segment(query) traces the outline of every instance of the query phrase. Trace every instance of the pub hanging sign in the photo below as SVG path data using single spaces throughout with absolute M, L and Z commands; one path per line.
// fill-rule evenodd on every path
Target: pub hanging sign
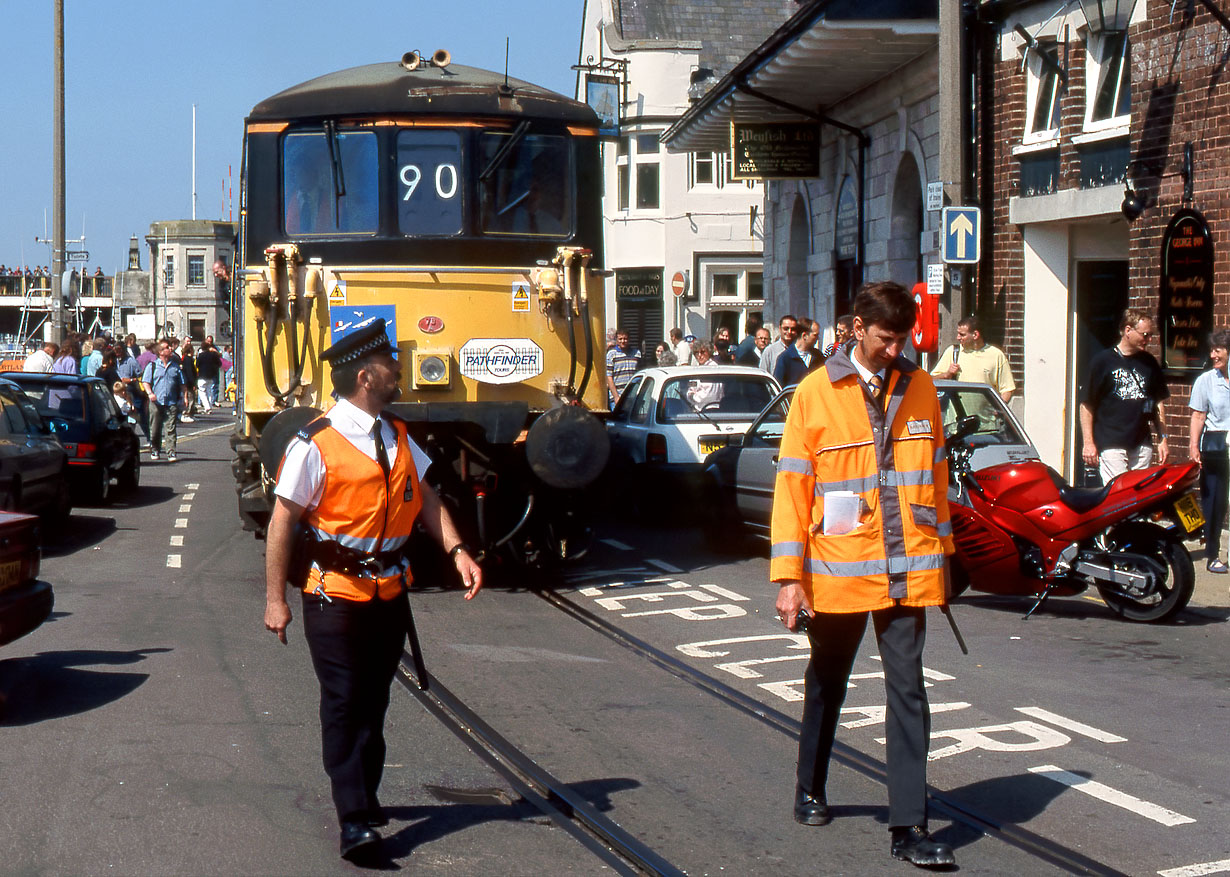
M 1173 370 L 1203 370 L 1208 356 L 1207 334 L 1212 330 L 1214 250 L 1210 231 L 1204 216 L 1194 209 L 1184 208 L 1176 213 L 1166 228 L 1162 241 L 1160 291 L 1160 340 L 1164 367 Z

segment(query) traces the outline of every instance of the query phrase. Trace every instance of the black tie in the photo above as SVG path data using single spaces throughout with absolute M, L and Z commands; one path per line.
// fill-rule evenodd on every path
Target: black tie
M 376 459 L 383 471 L 387 481 L 390 471 L 390 465 L 382 434 L 382 423 L 380 418 L 376 418 L 372 433 L 375 441 Z

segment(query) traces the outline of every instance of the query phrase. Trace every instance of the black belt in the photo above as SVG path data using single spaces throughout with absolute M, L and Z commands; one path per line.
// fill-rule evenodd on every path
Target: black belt
M 331 540 L 321 540 L 304 531 L 296 542 L 296 548 L 301 553 L 301 560 L 306 564 L 314 563 L 325 571 L 369 577 L 374 578 L 387 567 L 403 560 L 405 556 L 405 545 L 394 550 L 372 554 L 355 550 Z

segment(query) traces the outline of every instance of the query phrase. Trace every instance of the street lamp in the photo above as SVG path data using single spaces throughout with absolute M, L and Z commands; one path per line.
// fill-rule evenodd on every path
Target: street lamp
M 1126 33 L 1136 5 L 1137 0 L 1079 0 L 1091 33 L 1097 35 L 1116 35 Z

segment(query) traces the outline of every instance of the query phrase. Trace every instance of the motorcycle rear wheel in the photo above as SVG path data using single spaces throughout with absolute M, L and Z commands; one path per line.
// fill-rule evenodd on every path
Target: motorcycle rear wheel
M 1166 569 L 1166 579 L 1159 583 L 1156 593 L 1160 594 L 1162 600 L 1151 605 L 1142 602 L 1100 584 L 1097 589 L 1109 608 L 1119 616 L 1132 621 L 1157 623 L 1171 618 L 1189 604 L 1194 588 L 1194 567 L 1189 553 L 1179 538 L 1170 532 L 1156 525 L 1142 522 L 1131 522 L 1115 529 L 1109 539 L 1117 548 L 1155 557 Z

